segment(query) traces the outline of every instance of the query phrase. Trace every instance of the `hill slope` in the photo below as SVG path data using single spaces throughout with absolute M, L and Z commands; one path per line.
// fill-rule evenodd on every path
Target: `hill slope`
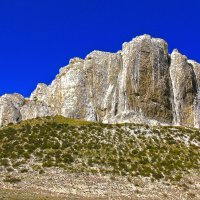
M 171 196 L 184 193 L 186 199 L 192 196 L 195 200 L 199 198 L 200 164 L 200 130 L 192 128 L 168 126 L 152 126 L 137 124 L 111 124 L 92 123 L 84 121 L 55 116 L 35 119 L 24 121 L 18 124 L 8 126 L 0 129 L 0 194 L 13 199 L 16 193 L 23 199 L 32 199 L 34 195 L 48 198 L 52 195 L 56 199 L 55 195 L 61 195 L 58 200 L 68 196 L 64 195 L 75 195 L 74 199 L 80 198 L 81 199 L 107 199 L 108 195 L 112 199 L 141 199 L 141 195 L 147 199 L 155 199 L 159 198 L 166 199 Z M 29 196 L 21 191 L 26 189 Z M 9 189 L 9 193 L 6 192 L 5 188 Z M 20 191 L 15 191 L 17 187 Z
M 90 123 L 78 120 L 66 119 L 62 117 L 51 117 L 25 121 L 18 125 L 11 125 L 0 130 L 0 164 L 5 167 L 6 172 L 14 170 L 21 171 L 38 170 L 42 173 L 45 167 L 58 167 L 63 168 L 69 172 L 82 173 L 95 173 L 128 176 L 136 176 L 140 175 L 146 177 L 150 177 L 153 179 L 180 180 L 183 174 L 195 169 L 200 170 L 200 131 L 196 129 L 180 127 L 152 127 L 136 124 L 122 124 L 110 125 L 95 123 Z

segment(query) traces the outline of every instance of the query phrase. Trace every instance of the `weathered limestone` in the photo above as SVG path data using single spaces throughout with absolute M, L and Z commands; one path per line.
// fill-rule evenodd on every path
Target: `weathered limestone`
M 152 38 L 148 35 L 143 35 L 135 38 L 131 41 L 123 44 L 122 50 L 115 53 L 111 53 L 98 51 L 94 51 L 87 55 L 85 59 L 75 58 L 71 59 L 68 65 L 60 69 L 59 73 L 49 86 L 40 83 L 28 100 L 21 97 L 21 101 L 14 95 L 5 95 L 0 98 L 0 125 L 5 125 L 10 122 L 15 122 L 26 119 L 52 115 L 62 115 L 66 117 L 83 119 L 93 121 L 100 121 L 105 123 L 128 122 L 155 124 L 167 124 L 182 125 L 200 127 L 200 65 L 194 61 L 190 61 L 175 49 L 170 56 L 168 53 L 167 44 L 163 39 Z
M 194 79 L 196 80 L 194 80 L 196 87 L 197 92 L 194 102 L 194 127 L 199 128 L 200 128 L 200 64 L 197 63 L 197 62 L 190 60 L 188 60 L 188 62 L 192 68 L 194 73 Z
M 16 123 L 20 121 L 21 121 L 22 117 L 21 118 L 20 108 L 23 104 L 24 103 L 24 99 L 21 95 L 17 94 L 9 95 L 11 94 L 6 94 L 0 97 L 0 126 L 2 126 L 6 125 L 10 123 Z
M 187 62 L 187 58 L 179 53 L 177 50 L 174 50 L 171 55 L 171 59 L 170 74 L 172 83 L 172 87 L 174 98 L 174 108 L 175 112 L 174 119 L 174 124 L 178 125 L 182 125 L 183 124 L 189 126 L 193 126 L 194 124 L 194 104 L 195 98 L 197 95 L 197 84 L 194 71 L 190 64 Z
M 118 101 L 119 92 L 118 83 L 118 76 L 120 71 L 122 67 L 122 58 L 120 54 L 115 54 L 104 52 L 94 51 L 87 56 L 84 64 L 84 68 L 86 73 L 86 90 L 88 94 L 89 100 L 92 110 L 95 110 L 94 116 L 97 121 L 105 121 L 109 118 L 114 118 L 117 113 Z
M 122 100 L 120 105 L 121 113 L 125 112 L 129 114 L 130 119 L 130 112 L 134 112 L 137 117 L 135 118 L 153 119 L 164 123 L 172 121 L 172 113 L 170 103 L 169 72 L 169 58 L 167 50 L 167 43 L 160 39 L 152 39 L 149 35 L 145 35 L 136 38 L 132 41 L 123 45 L 122 55 L 123 63 L 123 68 L 120 77 L 121 84 L 119 85 L 120 91 L 120 95 Z
M 40 117 L 51 116 L 53 115 L 53 113 L 50 106 L 45 104 L 44 102 L 27 100 L 26 102 L 20 109 L 21 116 L 22 120 L 24 120 L 34 118 Z

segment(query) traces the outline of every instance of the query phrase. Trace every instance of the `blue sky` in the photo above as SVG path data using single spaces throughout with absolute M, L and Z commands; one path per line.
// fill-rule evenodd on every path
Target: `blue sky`
M 150 0 L 68 0 L 0 0 L 0 94 L 18 92 L 28 97 L 38 82 L 50 83 L 58 72 L 59 68 L 67 64 L 69 59 L 73 57 L 79 57 L 83 58 L 94 49 L 98 50 L 115 52 L 120 49 L 123 42 L 131 40 L 134 37 L 146 33 L 156 37 L 161 37 L 167 41 L 169 46 L 169 53 L 174 48 L 178 48 L 181 53 L 185 54 L 189 58 L 200 62 L 200 1 L 196 0 L 170 0 L 166 1 Z

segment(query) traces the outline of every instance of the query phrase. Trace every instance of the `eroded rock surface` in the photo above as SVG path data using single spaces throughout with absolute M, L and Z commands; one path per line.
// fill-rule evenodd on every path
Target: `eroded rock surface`
M 200 65 L 194 61 L 188 60 L 175 49 L 170 56 L 168 53 L 167 43 L 162 39 L 152 38 L 148 35 L 143 35 L 133 39 L 132 41 L 124 43 L 121 51 L 114 53 L 94 51 L 87 55 L 85 59 L 75 58 L 71 59 L 68 65 L 60 69 L 60 72 L 49 86 L 40 83 L 28 99 L 21 98 L 21 103 L 10 99 L 16 99 L 16 94 L 10 95 L 0 97 L 0 125 L 5 125 L 10 122 L 17 122 L 24 119 L 53 115 L 61 115 L 66 117 L 83 119 L 91 121 L 98 121 L 106 123 L 127 122 L 154 124 L 168 124 L 192 126 L 200 128 Z
M 174 119 L 174 123 L 178 125 L 182 125 L 183 124 L 189 126 L 194 124 L 194 111 L 195 113 L 194 104 L 195 98 L 197 95 L 197 84 L 196 77 L 195 73 L 193 69 L 193 65 L 188 63 L 187 58 L 179 53 L 177 50 L 174 50 L 171 55 L 171 59 L 170 74 L 172 83 L 172 87 L 174 98 L 174 113 L 175 111 Z
M 6 125 L 10 123 L 16 123 L 22 120 L 21 114 L 20 112 L 20 108 L 23 104 L 24 103 L 24 99 L 21 95 L 17 94 L 9 95 L 11 94 L 6 94 L 0 97 L 0 126 L 2 126 Z

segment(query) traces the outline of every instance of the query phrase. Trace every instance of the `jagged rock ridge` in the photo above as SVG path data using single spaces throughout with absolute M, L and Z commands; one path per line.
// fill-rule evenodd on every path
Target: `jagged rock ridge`
M 85 59 L 75 58 L 71 59 L 68 65 L 60 69 L 59 73 L 50 85 L 39 84 L 28 100 L 17 94 L 9 95 L 3 95 L 0 99 L 0 125 L 5 125 L 11 122 L 16 123 L 22 120 L 38 117 L 57 115 L 61 115 L 67 117 L 84 119 L 90 121 L 100 121 L 105 123 L 128 122 L 155 124 L 168 124 L 190 126 L 200 128 L 200 64 L 194 61 L 188 60 L 175 49 L 170 56 L 168 53 L 167 43 L 162 39 L 152 38 L 148 35 L 142 35 L 123 45 L 122 50 L 115 53 L 111 53 L 98 51 L 94 51 L 87 55 Z

